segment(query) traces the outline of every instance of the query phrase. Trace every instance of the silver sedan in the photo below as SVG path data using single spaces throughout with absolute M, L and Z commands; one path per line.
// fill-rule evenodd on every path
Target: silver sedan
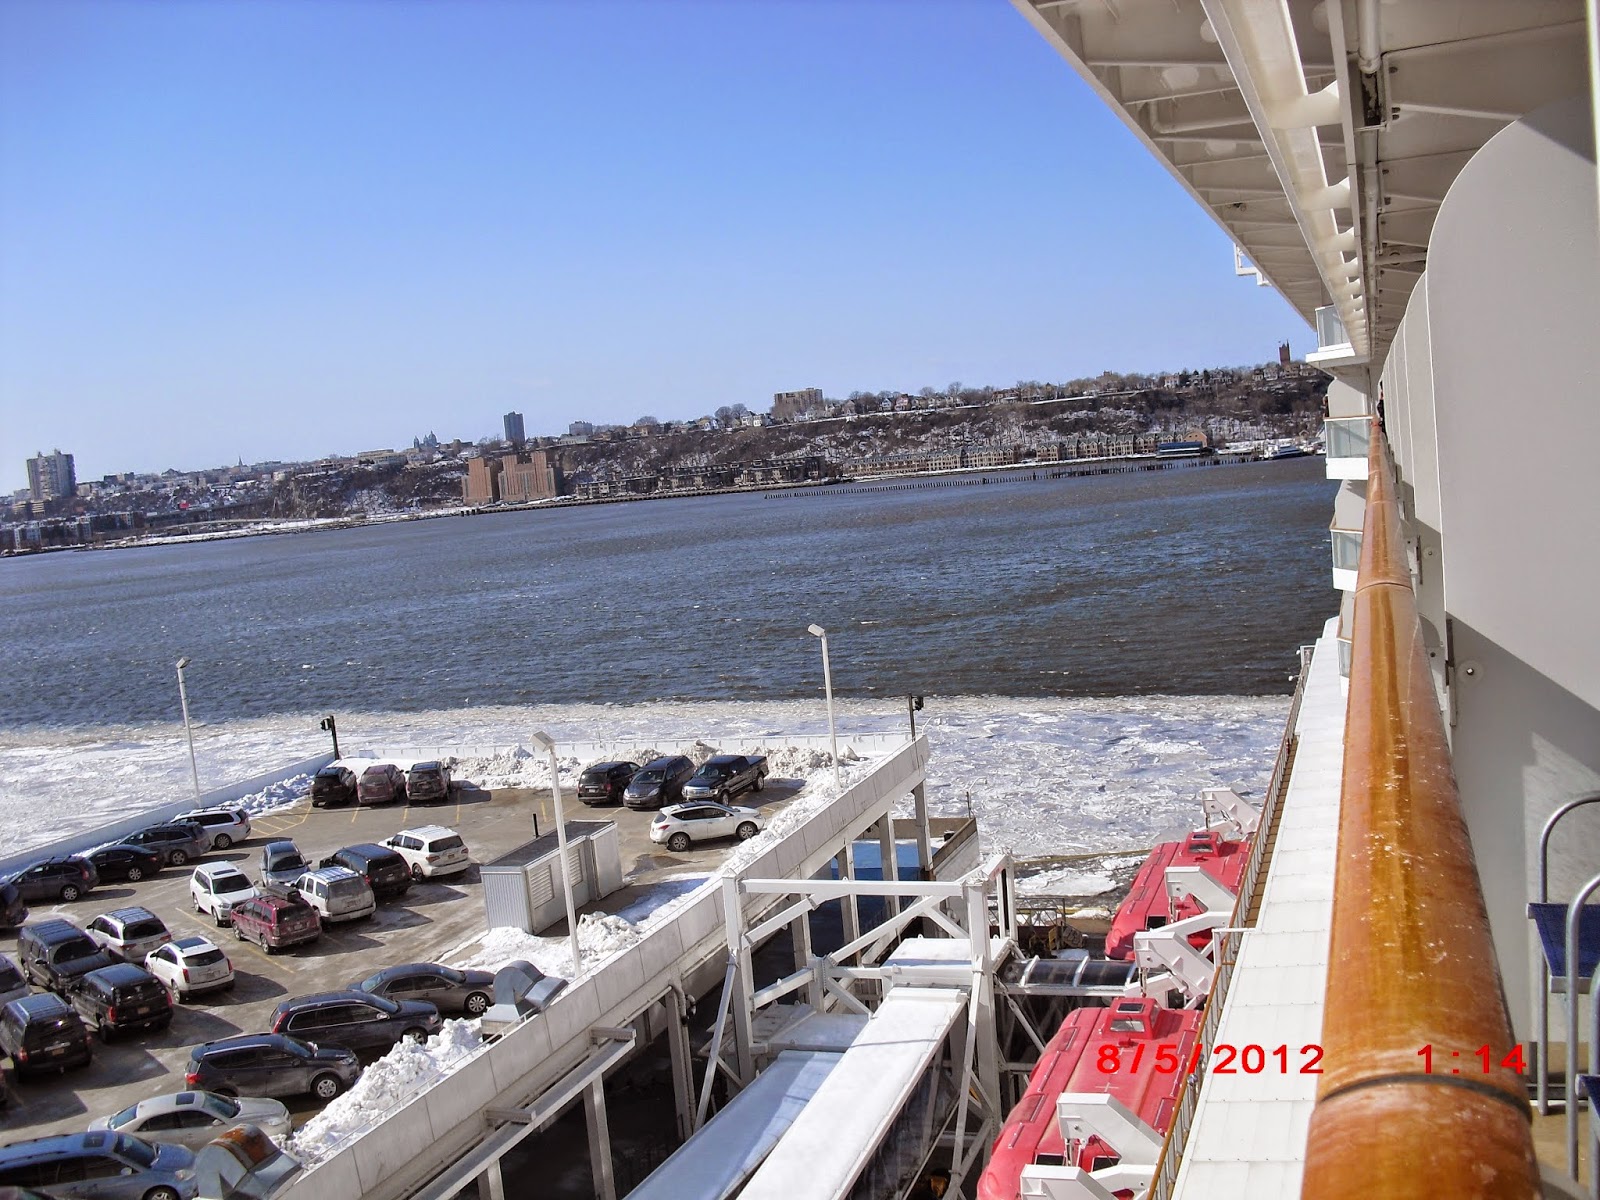
M 185 1091 L 144 1100 L 109 1117 L 96 1119 L 89 1130 L 107 1129 L 136 1136 L 150 1142 L 179 1145 L 196 1150 L 228 1130 L 244 1124 L 254 1125 L 276 1142 L 281 1142 L 291 1131 L 290 1117 L 285 1105 L 273 1099 L 250 1097 L 231 1098 L 204 1091 Z

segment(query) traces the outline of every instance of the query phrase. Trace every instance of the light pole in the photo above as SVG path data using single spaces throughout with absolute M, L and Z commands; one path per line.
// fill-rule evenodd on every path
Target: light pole
M 574 983 L 581 972 L 581 956 L 575 907 L 572 885 L 562 798 L 559 781 L 559 771 L 554 739 L 541 730 L 532 734 L 532 740 L 549 754 L 554 815 L 560 859 L 562 887 L 569 928 L 573 968 L 572 978 Z
M 184 726 L 187 738 L 193 786 L 197 800 L 201 797 L 194 743 L 187 701 L 184 672 L 185 667 L 190 663 L 189 657 L 181 657 L 176 663 L 176 668 Z
M 824 628 L 816 624 L 811 624 L 807 631 L 821 641 L 830 742 L 833 761 L 833 772 L 836 788 L 842 790 L 836 734 L 827 633 Z

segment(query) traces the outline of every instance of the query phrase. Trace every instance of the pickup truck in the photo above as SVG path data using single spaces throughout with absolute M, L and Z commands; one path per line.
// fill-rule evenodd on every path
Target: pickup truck
M 706 761 L 684 785 L 682 794 L 685 801 L 716 800 L 725 803 L 733 797 L 747 790 L 759 792 L 763 789 L 768 772 L 766 756 L 716 755 Z

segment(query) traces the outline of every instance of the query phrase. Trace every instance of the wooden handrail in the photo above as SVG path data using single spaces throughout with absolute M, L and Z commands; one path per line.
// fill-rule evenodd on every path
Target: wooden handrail
M 1524 1082 L 1503 1060 L 1514 1046 L 1473 852 L 1452 773 L 1448 745 L 1417 614 L 1387 444 L 1375 421 L 1370 439 L 1368 492 L 1354 616 L 1336 876 L 1322 1046 L 1324 1071 L 1310 1125 L 1301 1196 L 1307 1200 L 1430 1197 L 1530 1198 L 1538 1193 L 1538 1177 Z

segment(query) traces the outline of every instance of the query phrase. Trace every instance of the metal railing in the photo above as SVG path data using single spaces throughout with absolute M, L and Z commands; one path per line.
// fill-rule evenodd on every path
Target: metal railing
M 1307 1200 L 1430 1197 L 1534 1197 L 1539 1189 L 1525 1086 L 1517 1071 L 1503 1065 L 1514 1045 L 1480 883 L 1452 772 L 1448 744 L 1419 623 L 1388 448 L 1374 427 L 1359 583 L 1353 599 L 1352 656 L 1345 736 L 1338 849 L 1322 1042 L 1324 1070 L 1310 1124 L 1301 1196 Z

